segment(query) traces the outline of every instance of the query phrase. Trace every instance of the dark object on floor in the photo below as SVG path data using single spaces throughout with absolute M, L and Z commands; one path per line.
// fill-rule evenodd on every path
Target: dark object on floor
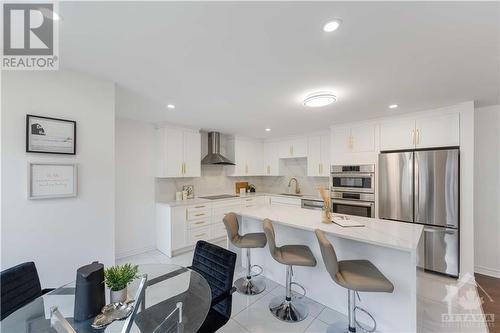
M 105 304 L 104 277 L 104 265 L 96 261 L 89 264 L 78 268 L 76 276 L 75 305 L 74 303 L 74 321 L 83 321 L 94 317 L 100 313 Z
M 482 298 L 482 303 L 483 313 L 487 315 L 492 314 L 494 315 L 494 322 L 487 323 L 488 328 L 490 333 L 500 333 L 500 279 L 476 273 L 475 276 L 476 283 L 478 284 L 477 290 L 480 298 Z
M 227 323 L 231 316 L 232 294 L 236 289 L 232 286 L 235 267 L 236 254 L 216 245 L 203 241 L 197 241 L 192 264 L 190 268 L 202 275 L 210 285 L 212 294 L 212 305 L 204 322 L 198 331 L 200 333 L 210 333 L 215 332 Z
M 26 262 L 5 270 L 0 273 L 1 301 L 1 315 L 0 320 L 2 320 L 20 308 L 53 289 L 46 289 L 42 290 L 38 274 L 34 262 Z

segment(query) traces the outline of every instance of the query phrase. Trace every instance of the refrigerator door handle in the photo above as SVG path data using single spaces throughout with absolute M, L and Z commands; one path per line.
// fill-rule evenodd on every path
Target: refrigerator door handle
M 419 220 L 420 216 L 419 212 L 420 194 L 420 180 L 419 167 L 418 162 L 419 164 L 418 154 L 414 154 L 414 192 L 415 190 L 414 199 L 414 222 Z

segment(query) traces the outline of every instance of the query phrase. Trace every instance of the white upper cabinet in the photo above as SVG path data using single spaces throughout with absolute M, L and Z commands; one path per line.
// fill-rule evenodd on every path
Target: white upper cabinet
M 266 142 L 263 146 L 263 170 L 262 174 L 265 176 L 279 176 L 279 165 L 278 146 L 278 142 Z
M 263 174 L 263 170 L 262 166 L 263 162 L 263 142 L 246 139 L 236 138 L 232 141 L 234 149 L 234 160 L 236 165 L 227 167 L 227 176 L 257 176 Z
M 460 142 L 459 123 L 459 113 L 451 113 L 449 114 L 443 114 L 418 117 L 412 119 L 408 118 L 394 121 L 383 121 L 380 127 L 380 150 L 391 150 L 438 147 L 455 146 L 459 146 Z
M 316 136 L 312 136 L 308 138 L 307 165 L 307 176 L 329 176 L 330 152 L 330 135 L 318 135 Z
M 156 136 L 156 153 L 157 158 L 156 177 L 164 178 L 171 177 L 200 177 L 201 153 L 201 138 L 199 132 L 192 130 L 167 127 L 157 129 Z
M 199 132 L 183 131 L 184 153 L 184 177 L 201 177 L 201 136 Z
M 389 150 L 408 149 L 414 147 L 415 129 L 415 119 L 406 119 L 391 120 L 382 122 L 380 126 L 380 150 Z
M 446 114 L 438 116 L 422 118 L 418 118 L 416 121 L 416 133 L 415 144 L 416 148 L 442 147 L 451 146 L 459 146 L 460 142 L 459 123 L 459 116 L 458 112 L 453 114 Z
M 333 127 L 331 135 L 332 141 L 332 146 L 331 153 L 336 156 L 352 153 L 375 152 L 375 124 L 354 124 L 343 126 Z
M 360 125 L 356 125 L 351 127 L 351 152 L 358 153 L 371 152 L 375 152 L 375 125 L 371 124 L 362 124 Z
M 294 139 L 291 139 L 278 142 L 278 150 L 279 158 L 292 158 L 307 157 L 307 138 L 298 138 Z

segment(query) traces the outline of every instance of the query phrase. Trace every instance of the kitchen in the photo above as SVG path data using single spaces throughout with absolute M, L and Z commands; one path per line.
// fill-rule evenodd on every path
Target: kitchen
M 105 3 L 65 2 L 59 4 L 61 69 L 57 71 L 2 72 L 2 155 L 3 185 L 12 195 L 2 197 L 2 270 L 27 260 L 37 263 L 42 286 L 59 287 L 74 279 L 75 268 L 98 259 L 107 267 L 120 264 L 192 266 L 198 244 L 207 244 L 236 254 L 232 311 L 222 332 L 322 332 L 339 321 L 346 327 L 389 332 L 463 331 L 455 314 L 488 315 L 486 298 L 477 283 L 482 276 L 500 277 L 498 205 L 498 90 L 498 3 L 356 3 L 328 2 L 184 3 L 158 2 Z M 71 156 L 45 155 L 25 149 L 25 117 L 32 114 L 74 122 L 78 140 Z M 72 178 L 75 196 L 34 201 L 25 193 L 32 185 L 25 171 L 26 163 L 71 164 L 80 172 Z M 62 248 L 68 253 L 54 270 L 53 259 Z M 22 235 L 32 247 L 20 246 L 20 229 L 29 231 Z M 488 319 L 484 317 L 473 324 L 482 325 Z M 473 332 L 484 332 L 484 325 Z M 89 16 L 95 24 L 87 26 Z

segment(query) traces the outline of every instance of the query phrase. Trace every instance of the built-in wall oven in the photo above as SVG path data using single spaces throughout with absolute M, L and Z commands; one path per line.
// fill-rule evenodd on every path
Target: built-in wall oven
M 331 166 L 331 188 L 332 210 L 335 213 L 353 215 L 367 217 L 375 217 L 375 165 L 335 165 Z

